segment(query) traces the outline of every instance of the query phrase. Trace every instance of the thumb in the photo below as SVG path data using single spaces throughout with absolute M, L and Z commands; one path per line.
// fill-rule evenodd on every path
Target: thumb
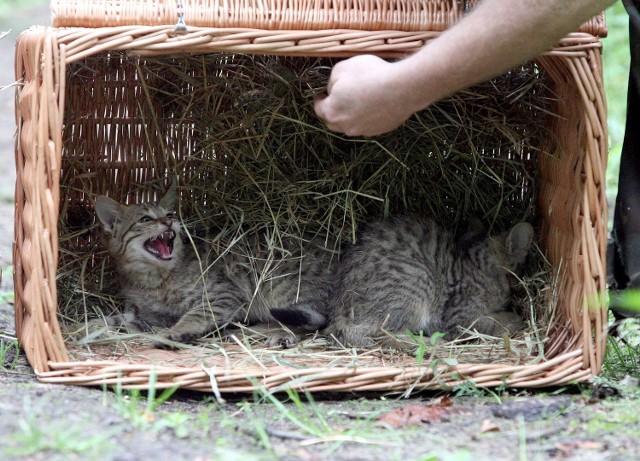
M 316 114 L 320 119 L 325 120 L 326 120 L 326 100 L 328 96 L 329 95 L 320 95 L 315 98 L 314 103 L 314 110 Z

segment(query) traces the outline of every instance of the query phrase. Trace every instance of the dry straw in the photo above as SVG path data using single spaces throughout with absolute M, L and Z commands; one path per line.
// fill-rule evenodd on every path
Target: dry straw
M 162 148 L 165 162 L 140 171 L 139 160 L 126 160 L 113 153 L 103 167 L 138 177 L 124 196 L 93 188 L 95 173 L 69 158 L 63 174 L 63 203 L 69 206 L 60 213 L 61 258 L 58 279 L 61 315 L 67 330 L 94 354 L 96 345 L 131 340 L 129 335 L 97 335 L 86 323 L 117 311 L 116 278 L 100 240 L 100 230 L 91 214 L 91 200 L 98 193 L 107 193 L 121 201 L 142 200 L 160 192 L 173 175 L 177 173 L 181 216 L 193 239 L 205 239 L 221 253 L 241 250 L 255 233 L 270 235 L 270 244 L 277 247 L 283 239 L 320 238 L 328 248 L 337 250 L 355 238 L 360 223 L 406 212 L 427 215 L 448 223 L 463 223 L 474 215 L 498 232 L 518 220 L 535 220 L 535 164 L 542 138 L 549 135 L 543 122 L 549 111 L 549 92 L 539 68 L 530 63 L 493 81 L 460 93 L 418 114 L 397 131 L 374 140 L 345 138 L 328 132 L 313 113 L 313 98 L 324 91 L 332 61 L 325 59 L 282 58 L 224 54 L 166 58 L 130 59 L 116 52 L 86 59 L 68 69 L 71 76 L 66 145 L 72 145 L 78 130 L 112 136 L 117 127 L 88 117 L 83 88 L 114 95 L 118 93 L 108 86 L 95 88 L 97 82 L 123 81 L 116 76 L 125 75 L 131 84 L 121 91 L 138 94 L 137 106 L 127 108 L 128 149 L 143 154 L 149 148 Z M 520 308 L 532 327 L 513 341 L 467 333 L 476 340 L 434 341 L 425 360 L 440 358 L 458 362 L 497 362 L 526 363 L 542 360 L 546 330 L 554 305 L 546 293 L 553 289 L 551 267 L 539 267 L 543 258 L 537 254 L 522 284 Z M 257 364 L 283 353 L 270 351 L 253 335 L 244 335 L 249 343 L 240 351 Z M 230 353 L 238 344 L 207 339 L 197 347 L 213 356 Z M 319 340 L 298 350 L 305 362 L 316 354 L 326 354 L 327 345 Z M 117 350 L 131 350 L 131 346 L 111 346 Z M 139 131 L 131 133 L 131 123 Z

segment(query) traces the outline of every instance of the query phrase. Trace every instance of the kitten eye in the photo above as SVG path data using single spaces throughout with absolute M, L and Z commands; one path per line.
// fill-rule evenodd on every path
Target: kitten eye
M 153 220 L 152 218 L 148 216 L 144 216 L 137 222 L 142 223 L 147 223 Z

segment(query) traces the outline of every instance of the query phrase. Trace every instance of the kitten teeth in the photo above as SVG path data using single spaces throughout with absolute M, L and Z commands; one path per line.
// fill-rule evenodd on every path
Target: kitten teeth
M 149 253 L 161 260 L 167 261 L 172 259 L 173 250 L 176 233 L 173 231 L 166 231 L 161 234 L 150 238 L 145 242 L 144 247 Z

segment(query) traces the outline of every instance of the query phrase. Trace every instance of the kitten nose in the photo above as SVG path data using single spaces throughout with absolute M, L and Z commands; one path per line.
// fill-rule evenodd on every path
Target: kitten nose
M 160 219 L 160 223 L 166 225 L 167 227 L 171 227 L 172 225 L 172 221 L 169 217 L 165 217 Z

